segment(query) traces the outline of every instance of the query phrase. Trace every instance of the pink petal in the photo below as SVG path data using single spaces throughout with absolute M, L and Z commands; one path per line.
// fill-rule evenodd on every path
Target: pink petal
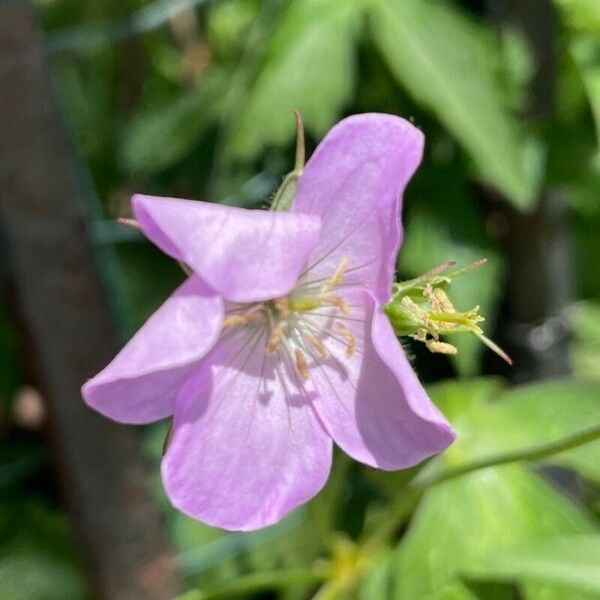
M 275 357 L 267 357 L 265 353 L 266 335 L 261 331 L 240 330 L 232 334 L 225 333 L 224 338 L 204 360 L 202 371 L 187 382 L 177 402 L 172 441 L 162 466 L 164 485 L 171 502 L 183 512 L 208 524 L 231 530 L 252 530 L 275 523 L 289 512 L 315 495 L 326 482 L 331 464 L 332 441 L 323 428 L 312 408 L 310 399 L 299 387 L 297 374 Z
M 361 114 L 344 119 L 330 131 L 311 157 L 300 180 L 292 212 L 321 216 L 322 229 L 319 243 L 309 259 L 306 280 L 330 277 L 343 256 L 348 259 L 349 265 L 344 283 L 368 289 L 382 302 L 388 300 L 393 279 L 395 261 L 401 239 L 399 215 L 401 194 L 421 160 L 424 140 L 422 133 L 407 121 L 391 115 L 375 114 Z
M 388 470 L 407 468 L 444 449 L 454 440 L 454 433 L 443 416 L 431 402 L 410 365 L 387 319 L 369 293 L 353 293 L 352 312 L 343 322 L 355 335 L 358 350 L 350 359 L 346 355 L 346 344 L 342 335 L 333 327 L 330 334 L 323 338 L 332 357 L 311 368 L 311 380 L 318 392 L 313 403 L 326 428 L 339 446 L 353 458 L 369 465 Z M 316 322 L 320 328 L 328 324 L 325 317 Z
M 82 394 L 86 402 L 97 411 L 117 421 L 128 423 L 146 423 L 172 415 L 176 397 L 182 384 L 198 366 L 198 362 L 209 350 L 219 335 L 223 316 L 223 302 L 198 276 L 192 276 L 178 288 L 150 318 L 106 368 L 85 384 L 82 389 Z
M 315 216 L 257 210 L 248 210 L 204 202 L 136 195 L 132 200 L 135 215 L 145 235 L 167 254 L 187 264 L 226 299 L 238 302 L 265 300 L 287 294 L 293 287 L 310 253 L 317 243 L 321 220 Z

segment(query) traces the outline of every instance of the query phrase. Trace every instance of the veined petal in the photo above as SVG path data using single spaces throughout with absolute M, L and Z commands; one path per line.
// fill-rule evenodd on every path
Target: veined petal
M 356 342 L 356 350 L 351 358 L 347 356 L 347 340 L 322 318 L 313 331 L 324 328 L 332 332 L 324 338 L 331 356 L 328 360 L 318 361 L 313 354 L 314 366 L 310 365 L 311 380 L 316 390 L 314 405 L 325 426 L 337 444 L 348 454 L 357 460 L 372 466 L 388 470 L 407 468 L 444 449 L 454 440 L 454 433 L 443 416 L 431 402 L 410 365 L 387 319 L 370 294 L 366 292 L 352 293 L 352 313 L 341 321 L 352 333 Z
M 310 257 L 305 272 L 307 280 L 329 277 L 344 256 L 349 264 L 344 284 L 369 289 L 381 303 L 389 298 L 396 256 L 401 240 L 401 227 L 399 219 L 400 201 L 405 187 L 421 160 L 424 141 L 423 134 L 406 120 L 391 115 L 375 114 L 361 114 L 344 119 L 330 131 L 318 147 L 307 164 L 300 179 L 292 212 L 319 216 L 322 220 L 322 229 L 319 243 Z
M 176 398 L 182 384 L 215 342 L 221 329 L 223 314 L 223 300 L 197 276 L 190 276 L 148 320 L 106 368 L 83 385 L 82 394 L 86 402 L 97 411 L 117 421 L 128 423 L 146 423 L 172 415 Z
M 226 299 L 237 302 L 265 300 L 287 294 L 293 287 L 309 255 L 317 244 L 320 228 L 319 216 L 257 210 L 248 210 L 205 202 L 135 195 L 132 200 L 134 213 L 145 235 L 166 253 L 189 266 Z
M 213 351 L 203 360 L 203 369 L 186 383 L 177 401 L 171 444 L 162 464 L 163 483 L 171 502 L 183 512 L 208 524 L 231 530 L 252 530 L 275 523 L 293 509 L 313 497 L 326 482 L 331 464 L 332 442 L 311 406 L 311 398 L 306 395 L 299 384 L 297 374 L 277 357 L 265 355 L 266 332 L 259 326 L 254 332 L 244 329 L 225 332 Z

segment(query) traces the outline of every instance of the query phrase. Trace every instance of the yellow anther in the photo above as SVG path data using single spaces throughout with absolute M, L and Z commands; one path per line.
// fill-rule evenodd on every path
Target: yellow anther
M 354 355 L 356 348 L 356 340 L 355 336 L 351 330 L 344 324 L 337 322 L 336 326 L 341 335 L 344 337 L 347 343 L 346 354 L 347 357 L 350 358 Z
M 309 377 L 309 368 L 304 354 L 298 347 L 294 351 L 295 361 L 296 367 L 299 373 L 306 381 Z
M 433 353 L 437 353 L 451 355 L 455 355 L 457 352 L 457 348 L 449 343 L 439 341 L 432 339 L 425 341 L 426 347 Z
M 281 321 L 273 328 L 270 336 L 267 343 L 267 354 L 271 355 L 276 353 L 280 348 L 287 324 L 285 321 Z
M 455 309 L 445 291 L 439 288 L 434 288 L 430 285 L 427 285 L 424 291 L 424 295 L 430 302 L 433 312 L 448 313 L 454 313 Z
M 426 324 L 428 320 L 427 312 L 421 308 L 410 298 L 410 297 L 406 296 L 402 298 L 402 304 L 410 315 L 416 320 L 421 323 Z
M 318 297 L 324 302 L 331 305 L 335 306 L 342 314 L 346 315 L 350 314 L 350 309 L 348 305 L 344 299 L 340 296 L 336 295 L 322 295 Z
M 308 340 L 310 344 L 319 354 L 324 360 L 330 357 L 329 353 L 323 342 L 317 337 L 313 334 L 309 332 L 304 334 Z
M 349 261 L 347 257 L 342 257 L 342 258 L 336 269 L 331 277 L 324 284 L 321 289 L 321 293 L 325 294 L 332 290 L 342 283 L 347 269 L 349 264 Z

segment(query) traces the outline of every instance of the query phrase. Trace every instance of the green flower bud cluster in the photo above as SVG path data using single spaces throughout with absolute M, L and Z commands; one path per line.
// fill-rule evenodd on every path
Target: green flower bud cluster
M 496 344 L 485 336 L 479 324 L 485 320 L 479 313 L 479 305 L 463 312 L 456 310 L 447 293 L 453 279 L 477 268 L 486 262 L 486 259 L 481 259 L 463 268 L 453 269 L 454 263 L 445 263 L 418 277 L 407 281 L 395 283 L 391 300 L 384 309 L 395 331 L 398 336 L 407 336 L 424 343 L 432 353 L 456 354 L 457 347 L 439 338 L 460 333 L 471 333 L 511 365 L 513 360 Z

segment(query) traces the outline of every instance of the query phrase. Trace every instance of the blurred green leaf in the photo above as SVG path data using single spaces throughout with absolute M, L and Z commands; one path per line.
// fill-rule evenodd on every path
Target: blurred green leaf
M 554 0 L 555 4 L 559 7 L 563 15 L 568 26 L 581 32 L 596 33 L 600 33 L 600 4 L 595 0 Z
M 235 158 L 252 158 L 268 145 L 284 145 L 293 138 L 294 128 L 293 110 L 297 109 L 302 113 L 308 130 L 319 138 L 334 123 L 344 104 L 350 100 L 355 81 L 355 60 L 354 43 L 362 21 L 361 17 L 365 0 L 305 0 L 301 2 L 292 2 L 277 24 L 267 47 L 260 67 L 246 95 L 244 105 L 239 108 L 238 118 L 234 121 L 233 134 L 228 147 Z
M 165 106 L 160 109 L 154 106 L 147 112 L 137 117 L 126 130 L 122 150 L 124 163 L 129 171 L 135 174 L 143 174 L 154 173 L 172 165 L 181 159 L 195 147 L 210 125 L 216 121 L 219 106 L 218 98 L 224 92 L 225 78 L 221 72 L 214 70 L 202 77 L 196 86 L 175 98 L 172 103 Z
M 13 550 L 10 555 L 0 556 L 0 597 L 4 600 L 76 600 L 88 597 L 81 574 L 71 566 L 58 561 L 51 555 L 41 553 L 34 548 L 25 548 Z
M 591 110 L 595 120 L 597 135 L 600 140 L 600 25 L 598 30 L 594 36 L 586 37 L 581 36 L 577 38 L 572 42 L 571 49 L 572 53 L 579 68 L 584 85 L 587 92 Z
M 485 180 L 495 185 L 523 210 L 532 207 L 540 177 L 540 157 L 537 148 L 526 140 L 508 106 L 507 95 L 499 80 L 500 50 L 491 33 L 478 23 L 471 20 L 452 4 L 433 0 L 405 0 L 399 1 L 375 0 L 373 18 L 375 40 L 397 79 L 420 104 L 430 109 L 445 125 L 466 149 Z
M 573 308 L 571 314 L 571 323 L 574 337 L 571 350 L 575 376 L 600 382 L 600 304 L 589 302 L 579 302 Z
M 600 383 L 572 380 L 563 380 L 517 387 L 495 395 L 485 402 L 471 405 L 462 415 L 456 417 L 452 424 L 458 429 L 458 439 L 445 454 L 443 460 L 454 463 L 476 458 L 482 458 L 503 451 L 523 449 L 559 439 L 587 428 L 592 425 L 600 423 Z M 575 469 L 594 481 L 600 481 L 600 464 L 598 457 L 600 442 L 593 442 L 553 456 L 546 461 Z M 460 383 L 447 384 L 460 390 Z M 435 386 L 432 386 L 434 399 L 436 397 Z
M 0 549 L 0 599 L 5 600 L 76 600 L 88 598 L 89 591 L 72 546 L 68 524 L 64 515 L 37 500 L 33 500 L 26 495 L 5 493 L 0 504 L 0 537 L 3 543 Z
M 511 547 L 509 551 L 495 552 L 483 558 L 476 568 L 470 570 L 466 573 L 470 577 L 482 577 L 487 579 L 500 580 L 529 579 L 562 584 L 570 588 L 600 594 L 600 534 L 588 535 L 564 536 L 537 541 L 520 546 Z
M 444 598 L 436 592 L 457 580 L 462 572 L 477 568 L 483 557 L 493 551 L 511 548 L 531 540 L 543 540 L 552 535 L 589 533 L 594 530 L 592 523 L 582 511 L 554 490 L 538 476 L 528 472 L 518 464 L 500 468 L 483 470 L 440 484 L 426 493 L 405 536 L 399 545 L 395 570 L 395 597 L 405 600 L 427 597 Z M 546 596 L 559 600 L 560 596 Z M 461 593 L 457 598 L 468 597 Z M 529 593 L 530 598 L 539 597 Z

